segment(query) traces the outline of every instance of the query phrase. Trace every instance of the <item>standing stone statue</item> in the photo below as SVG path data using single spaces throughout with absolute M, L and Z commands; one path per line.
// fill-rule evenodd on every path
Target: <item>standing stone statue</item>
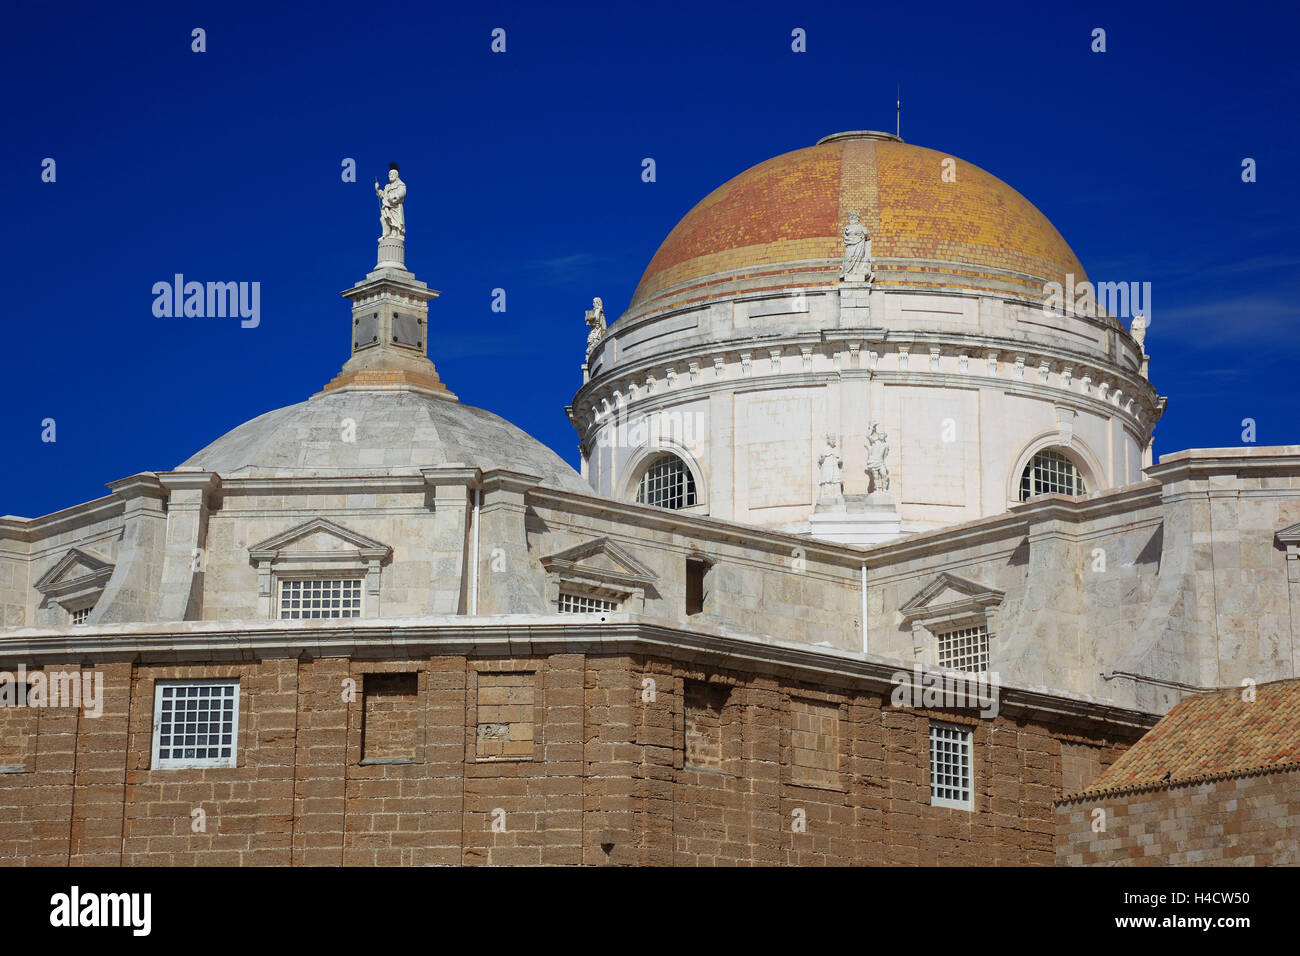
M 869 493 L 888 492 L 890 487 L 890 475 L 886 460 L 890 451 L 887 441 L 887 433 L 882 430 L 878 421 L 872 421 L 865 442 L 867 450 L 867 460 L 866 471 L 869 481 Z
M 375 183 L 375 191 L 381 202 L 381 222 L 383 231 L 380 239 L 392 237 L 404 240 L 405 232 L 404 201 L 406 194 L 406 185 L 399 177 L 399 166 L 391 162 L 388 174 L 388 183 L 381 189 L 377 181 Z
M 845 246 L 844 258 L 841 271 L 841 280 L 861 282 L 868 281 L 870 277 L 870 238 L 865 227 L 861 224 L 858 211 L 854 210 L 849 213 L 849 219 L 843 233 L 843 239 Z
M 1139 313 L 1134 316 L 1131 323 L 1131 335 L 1137 344 L 1142 354 L 1145 355 L 1145 345 L 1144 345 L 1147 323 L 1145 316 Z
M 585 313 L 586 323 L 590 329 L 587 345 L 588 356 L 605 336 L 607 331 L 606 322 L 602 299 L 596 296 L 593 300 L 592 308 Z
M 837 503 L 843 500 L 843 476 L 842 472 L 843 462 L 837 450 L 837 442 L 833 435 L 828 434 L 825 438 L 825 448 L 817 461 L 819 476 L 819 502 Z

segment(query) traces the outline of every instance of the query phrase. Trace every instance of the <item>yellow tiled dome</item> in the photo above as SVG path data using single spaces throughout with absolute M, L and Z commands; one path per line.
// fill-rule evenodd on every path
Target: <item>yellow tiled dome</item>
M 907 144 L 890 134 L 865 131 L 830 135 L 816 145 L 772 158 L 738 175 L 702 199 L 672 230 L 649 264 L 635 292 L 629 312 L 648 312 L 671 299 L 699 300 L 722 294 L 739 279 L 773 288 L 834 282 L 825 262 L 842 256 L 841 234 L 850 211 L 857 210 L 872 239 L 874 260 L 912 260 L 879 263 L 876 285 L 942 289 L 970 288 L 1042 298 L 1044 282 L 1064 282 L 1068 272 L 1080 283 L 1087 277 L 1070 247 L 1044 215 L 1010 186 L 976 166 L 938 151 Z M 956 180 L 944 181 L 946 159 Z

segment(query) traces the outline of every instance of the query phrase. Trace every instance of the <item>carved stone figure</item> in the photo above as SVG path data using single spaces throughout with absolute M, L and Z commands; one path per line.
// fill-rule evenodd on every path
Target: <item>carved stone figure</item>
M 835 437 L 828 434 L 825 439 L 825 448 L 817 460 L 819 476 L 819 501 L 840 501 L 843 496 L 843 476 L 842 472 L 843 462 L 837 450 L 837 443 Z
M 587 344 L 587 350 L 588 356 L 605 336 L 607 331 L 606 322 L 602 299 L 598 297 L 594 297 L 592 309 L 585 312 L 586 323 L 590 329 Z
M 858 210 L 849 212 L 849 219 L 843 233 L 843 239 L 845 246 L 844 258 L 841 271 L 841 279 L 848 281 L 868 281 L 870 277 L 870 238 L 865 228 L 860 222 Z
M 406 185 L 399 177 L 399 169 L 397 163 L 391 163 L 388 175 L 388 183 L 381 189 L 377 181 L 375 183 L 375 191 L 381 202 L 381 222 L 383 231 L 380 238 L 396 237 L 403 240 L 405 235 L 404 199 L 406 195 Z
M 1134 339 L 1142 353 L 1145 354 L 1145 345 L 1144 345 L 1147 323 L 1145 316 L 1139 313 L 1133 316 L 1130 330 L 1132 338 Z
M 887 441 L 887 433 L 882 430 L 878 421 L 872 421 L 865 442 L 867 450 L 867 460 L 866 471 L 869 481 L 869 493 L 888 492 L 890 487 L 890 475 L 886 460 L 890 451 Z

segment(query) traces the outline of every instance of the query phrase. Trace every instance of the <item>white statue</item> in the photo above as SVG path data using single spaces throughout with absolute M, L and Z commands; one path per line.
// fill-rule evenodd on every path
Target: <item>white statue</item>
M 828 434 L 825 439 L 826 444 L 823 452 L 817 460 L 819 475 L 819 501 L 839 501 L 843 495 L 842 459 L 837 451 L 835 436 Z
M 394 237 L 404 240 L 405 233 L 404 200 L 406 193 L 406 186 L 399 176 L 399 169 L 397 163 L 391 163 L 388 175 L 388 184 L 381 189 L 377 181 L 375 183 L 375 191 L 381 202 L 381 222 L 383 230 L 380 239 Z
M 592 309 L 585 312 L 586 323 L 590 329 L 587 344 L 587 350 L 588 356 L 604 337 L 607 331 L 606 322 L 602 299 L 596 296 L 593 300 Z
M 1144 315 L 1140 314 L 1134 315 L 1131 324 L 1130 334 L 1137 344 L 1142 354 L 1145 355 L 1145 348 L 1144 344 L 1147 325 L 1147 321 Z
M 860 222 L 858 210 L 849 212 L 849 220 L 843 232 L 843 239 L 845 246 L 844 258 L 841 271 L 841 279 L 848 281 L 868 281 L 870 277 L 870 238 L 865 228 Z
M 887 441 L 887 434 L 881 429 L 878 421 L 872 421 L 865 442 L 867 450 L 867 460 L 866 471 L 869 481 L 869 493 L 888 492 L 890 487 L 890 475 L 886 460 L 890 451 Z

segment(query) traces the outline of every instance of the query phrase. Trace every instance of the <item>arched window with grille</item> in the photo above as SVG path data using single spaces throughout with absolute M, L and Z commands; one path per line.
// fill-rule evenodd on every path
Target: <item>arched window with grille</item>
M 1020 500 L 1025 501 L 1032 497 L 1047 494 L 1057 494 L 1079 496 L 1087 493 L 1083 475 L 1075 463 L 1065 455 L 1053 449 L 1044 449 L 1034 455 L 1023 471 L 1020 484 Z
M 677 510 L 694 506 L 697 502 L 695 480 L 685 462 L 675 455 L 666 453 L 657 457 L 648 465 L 639 482 L 636 498 L 636 502 L 657 507 Z

